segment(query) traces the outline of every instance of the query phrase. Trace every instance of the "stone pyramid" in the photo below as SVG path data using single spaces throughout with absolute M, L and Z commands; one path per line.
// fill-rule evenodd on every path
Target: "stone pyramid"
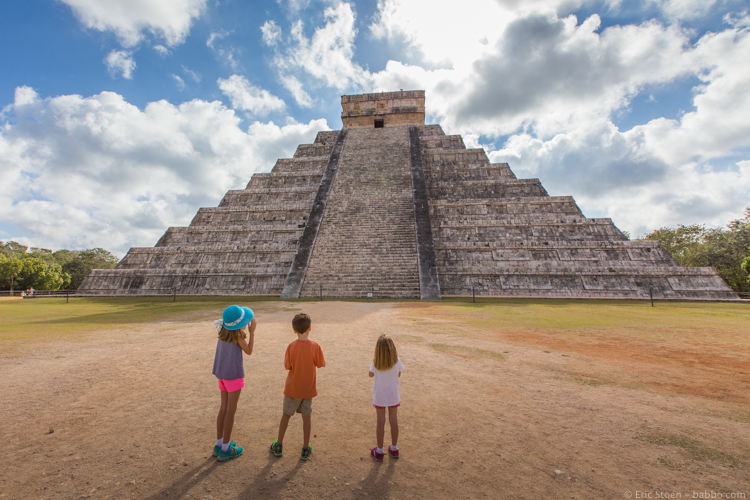
M 313 144 L 299 146 L 292 159 L 280 159 L 269 173 L 254 174 L 245 189 L 229 191 L 216 208 L 201 208 L 188 227 L 170 227 L 153 248 L 132 248 L 114 270 L 93 270 L 78 291 L 83 294 L 269 294 L 284 297 L 416 298 L 432 299 L 476 293 L 485 296 L 647 298 L 652 290 L 656 298 L 699 299 L 737 299 L 713 268 L 681 268 L 657 242 L 628 240 L 609 219 L 586 218 L 570 196 L 549 196 L 538 179 L 517 179 L 507 164 L 491 164 L 483 149 L 467 149 L 460 136 L 446 136 L 439 125 L 425 125 L 424 91 L 404 91 L 386 93 L 342 96 L 342 130 L 319 132 Z

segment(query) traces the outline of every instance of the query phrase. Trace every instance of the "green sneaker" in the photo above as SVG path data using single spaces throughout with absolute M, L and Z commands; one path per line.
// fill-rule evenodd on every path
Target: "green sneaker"
M 212 455 L 214 457 L 218 457 L 219 452 L 221 451 L 221 447 L 215 444 Z M 236 444 L 235 442 L 230 442 L 230 447 L 233 446 L 237 445 Z
M 300 459 L 304 460 L 308 460 L 309 459 L 312 452 L 312 447 L 309 443 L 306 448 L 303 448 L 301 454 Z
M 220 451 L 218 455 L 217 460 L 221 462 L 229 460 L 233 458 L 239 457 L 243 452 L 243 448 L 239 446 L 235 446 L 230 443 L 230 445 L 227 451 L 228 452 Z
M 270 447 L 270 452 L 271 452 L 276 456 L 282 456 L 282 447 L 283 447 L 282 443 L 278 443 L 278 440 L 274 440 L 271 446 Z

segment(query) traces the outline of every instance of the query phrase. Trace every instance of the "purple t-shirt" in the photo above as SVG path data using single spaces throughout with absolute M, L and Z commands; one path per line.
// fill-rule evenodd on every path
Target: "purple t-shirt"
M 213 374 L 218 378 L 224 380 L 232 380 L 245 377 L 244 370 L 242 353 L 242 349 L 237 342 L 226 342 L 218 339 L 213 368 Z

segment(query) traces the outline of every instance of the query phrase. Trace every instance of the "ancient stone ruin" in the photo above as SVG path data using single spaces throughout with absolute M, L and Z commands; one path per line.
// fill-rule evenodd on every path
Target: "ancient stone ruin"
M 738 298 L 712 268 L 682 268 L 657 242 L 628 240 L 609 219 L 586 219 L 571 196 L 549 196 L 538 179 L 517 179 L 507 164 L 491 164 L 483 149 L 467 149 L 460 136 L 446 136 L 439 125 L 425 125 L 425 95 L 422 90 L 342 96 L 342 130 L 319 132 L 313 144 L 299 146 L 292 159 L 279 159 L 271 172 L 254 174 L 245 189 L 228 191 L 217 208 L 201 208 L 188 227 L 170 227 L 153 248 L 132 248 L 114 270 L 93 270 L 78 291 L 86 294 L 271 294 L 283 297 L 419 298 L 428 299 L 476 293 L 483 296 L 648 298 L 651 292 L 658 298 L 729 299 Z

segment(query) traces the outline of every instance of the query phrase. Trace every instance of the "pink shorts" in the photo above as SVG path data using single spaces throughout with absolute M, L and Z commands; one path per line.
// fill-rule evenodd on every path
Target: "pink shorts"
M 373 403 L 373 407 L 377 409 L 390 408 L 395 408 L 400 406 L 400 403 L 397 404 L 392 406 L 385 407 L 383 406 L 378 406 L 374 404 Z
M 234 392 L 244 388 L 245 384 L 244 378 L 237 378 L 239 379 L 228 380 L 218 379 L 218 383 L 220 391 Z

